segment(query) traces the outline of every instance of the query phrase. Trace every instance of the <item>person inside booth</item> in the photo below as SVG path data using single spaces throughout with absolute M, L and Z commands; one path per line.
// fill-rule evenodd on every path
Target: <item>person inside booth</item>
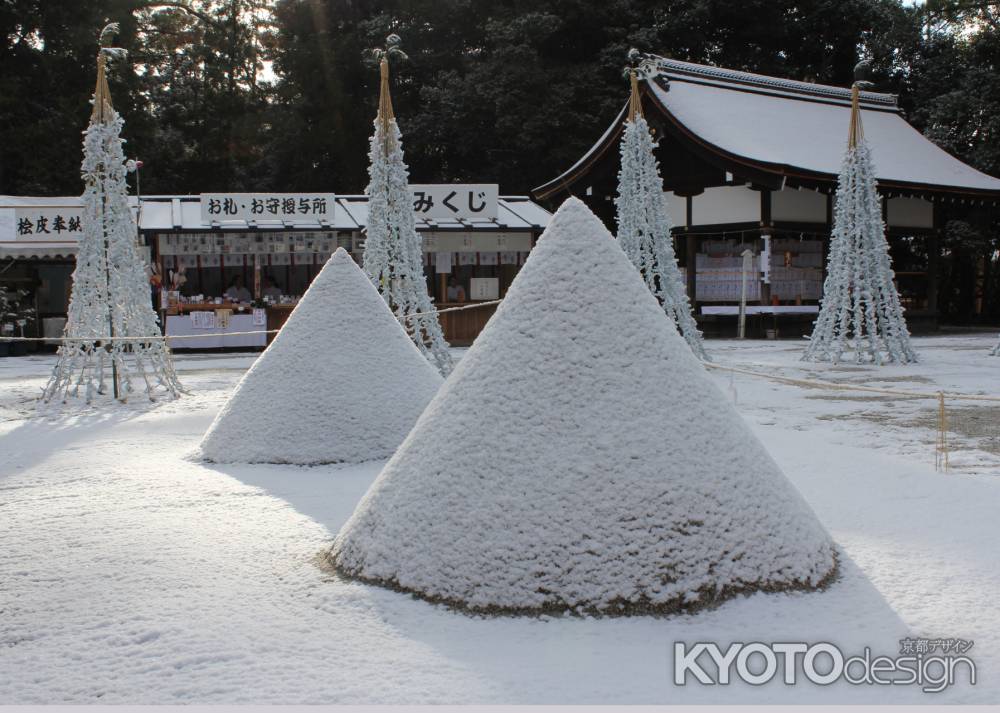
M 466 301 L 466 293 L 464 288 L 453 275 L 449 278 L 447 290 L 447 301 L 450 302 L 462 303 Z
M 267 274 L 264 279 L 264 287 L 262 291 L 262 296 L 265 298 L 270 298 L 274 300 L 278 300 L 282 294 L 281 288 L 276 283 L 271 275 Z
M 248 289 L 245 287 L 242 275 L 236 274 L 230 282 L 229 286 L 225 293 L 226 298 L 233 302 L 250 302 L 252 297 Z

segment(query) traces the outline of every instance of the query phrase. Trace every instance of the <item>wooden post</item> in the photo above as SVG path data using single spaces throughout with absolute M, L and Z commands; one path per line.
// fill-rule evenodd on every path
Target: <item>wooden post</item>
M 769 228 L 764 228 L 761 233 L 761 241 L 762 247 L 759 253 L 759 269 L 762 274 L 764 271 L 764 260 L 771 260 L 770 250 L 765 252 L 763 246 L 770 243 L 772 236 Z M 766 282 L 758 275 L 760 282 L 760 299 L 759 301 L 761 305 L 769 305 L 771 302 L 770 282 Z M 770 271 L 770 266 L 768 266 L 768 275 Z
M 936 327 L 938 320 L 938 279 L 940 250 L 939 235 L 936 229 L 927 239 L 928 260 L 927 269 L 927 290 L 926 294 L 927 304 L 927 310 L 932 316 Z
M 255 253 L 253 257 L 254 265 L 253 295 L 255 300 L 259 300 L 261 297 L 261 276 L 260 255 Z
M 685 249 L 687 269 L 686 279 L 688 296 L 694 313 L 697 313 L 696 286 L 696 264 L 697 242 L 695 235 L 688 233 L 686 236 Z

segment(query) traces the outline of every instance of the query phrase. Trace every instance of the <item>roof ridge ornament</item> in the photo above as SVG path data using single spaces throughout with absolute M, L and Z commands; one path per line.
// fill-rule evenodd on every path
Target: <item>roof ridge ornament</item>
M 630 123 L 638 117 L 642 117 L 643 113 L 638 85 L 639 79 L 648 80 L 657 76 L 659 72 L 656 63 L 656 56 L 648 53 L 644 53 L 635 48 L 631 48 L 627 55 L 628 61 L 622 74 L 630 81 L 630 93 L 627 119 Z
M 739 83 L 748 86 L 844 100 L 850 100 L 850 89 L 845 87 L 814 83 L 785 78 L 773 77 L 756 73 L 683 61 L 651 54 L 644 54 L 643 66 L 651 69 L 651 75 L 646 77 L 648 79 L 656 75 L 680 74 L 722 82 Z M 897 98 L 894 94 L 869 91 L 873 84 L 867 82 L 861 85 L 861 100 L 869 104 L 897 108 Z

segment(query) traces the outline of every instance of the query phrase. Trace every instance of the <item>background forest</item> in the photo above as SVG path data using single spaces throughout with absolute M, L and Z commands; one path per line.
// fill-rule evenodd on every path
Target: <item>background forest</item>
M 53 195 L 80 193 L 80 139 L 93 86 L 96 33 L 107 20 L 122 23 L 118 43 L 131 53 L 110 79 L 116 106 L 123 115 L 130 156 L 143 159 L 143 193 L 266 190 L 361 192 L 366 182 L 366 150 L 377 98 L 377 71 L 364 55 L 390 32 L 401 34 L 409 60 L 396 65 L 393 95 L 414 182 L 497 181 L 505 193 L 525 193 L 573 163 L 599 136 L 627 96 L 621 70 L 630 47 L 697 62 L 847 86 L 859 57 L 871 59 L 878 90 L 898 93 L 908 120 L 947 150 L 987 173 L 1000 176 L 1000 3 L 941 0 L 915 5 L 895 0 L 602 0 L 231 0 L 0 0 L 0 194 Z M 997 232 L 990 215 L 949 224 L 940 308 L 952 319 L 964 320 L 973 312 L 975 274 L 986 271 L 986 313 L 1000 313 L 996 270 Z

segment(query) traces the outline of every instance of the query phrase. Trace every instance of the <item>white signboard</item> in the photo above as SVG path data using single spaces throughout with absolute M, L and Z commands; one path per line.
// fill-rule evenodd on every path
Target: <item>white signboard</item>
M 435 268 L 435 272 L 439 274 L 452 272 L 452 252 L 437 252 L 436 255 Z
M 450 232 L 438 231 L 425 231 L 421 233 L 423 248 L 424 252 L 451 252 L 527 251 L 531 250 L 531 235 L 526 233 L 459 230 Z
M 335 208 L 335 195 L 331 193 L 292 194 L 288 193 L 213 193 L 200 195 L 201 220 L 206 224 L 236 220 L 249 221 L 317 222 L 331 222 Z
M 416 217 L 434 220 L 450 220 L 487 221 L 496 219 L 498 212 L 498 184 L 428 184 L 409 186 L 414 200 L 414 212 Z
M 82 206 L 48 207 L 20 207 L 0 210 L 0 241 L 55 241 L 78 240 L 82 234 Z
M 495 300 L 499 298 L 499 282 L 498 278 L 470 278 L 470 300 L 477 301 Z

